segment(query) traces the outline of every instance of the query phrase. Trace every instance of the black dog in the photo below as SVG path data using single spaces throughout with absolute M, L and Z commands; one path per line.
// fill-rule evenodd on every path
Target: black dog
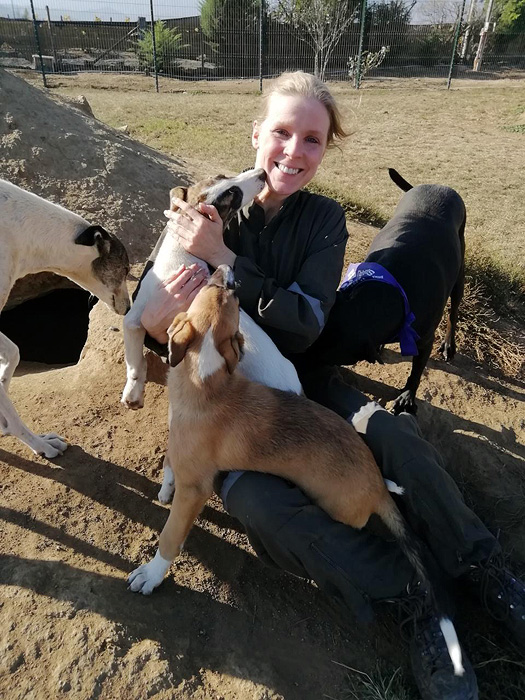
M 305 359 L 308 364 L 332 364 L 351 365 L 361 360 L 381 362 L 381 351 L 384 344 L 400 339 L 402 354 L 413 355 L 412 370 L 403 391 L 396 399 L 393 412 L 416 411 L 415 398 L 422 374 L 431 352 L 436 329 L 442 317 L 447 298 L 452 298 L 446 336 L 440 350 L 447 361 L 453 358 L 456 350 L 455 337 L 458 309 L 464 290 L 464 234 L 466 215 L 463 200 L 452 188 L 438 185 L 421 185 L 413 187 L 394 170 L 389 168 L 390 177 L 405 192 L 392 218 L 372 241 L 365 262 L 358 267 L 359 283 L 342 284 L 326 326 L 320 337 L 309 350 Z M 389 272 L 397 286 L 377 280 L 378 275 L 365 268 L 367 263 L 379 264 L 376 270 Z M 403 295 L 403 289 L 410 310 L 415 317 L 412 322 Z

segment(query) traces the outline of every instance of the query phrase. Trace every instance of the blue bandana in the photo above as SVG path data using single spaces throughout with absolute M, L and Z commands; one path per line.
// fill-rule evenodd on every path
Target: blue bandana
M 386 342 L 392 342 L 399 341 L 401 349 L 402 356 L 413 356 L 418 355 L 418 351 L 416 343 L 420 336 L 417 333 L 411 326 L 415 319 L 415 315 L 411 312 L 408 300 L 406 294 L 401 286 L 393 276 L 382 266 L 376 263 L 358 263 L 350 264 L 343 280 L 340 286 L 340 290 L 344 290 L 351 286 L 355 286 L 368 281 L 379 281 L 393 286 L 398 289 L 403 299 L 405 315 L 402 327 L 396 337 Z

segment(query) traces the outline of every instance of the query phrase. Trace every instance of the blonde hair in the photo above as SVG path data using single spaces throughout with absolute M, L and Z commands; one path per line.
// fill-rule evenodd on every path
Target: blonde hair
M 265 118 L 268 111 L 268 107 L 271 97 L 275 95 L 296 96 L 317 99 L 326 109 L 329 116 L 329 127 L 327 137 L 327 146 L 333 145 L 336 138 L 341 140 L 348 135 L 343 128 L 341 115 L 334 98 L 326 84 L 314 75 L 300 71 L 284 72 L 272 83 L 270 92 L 265 97 Z

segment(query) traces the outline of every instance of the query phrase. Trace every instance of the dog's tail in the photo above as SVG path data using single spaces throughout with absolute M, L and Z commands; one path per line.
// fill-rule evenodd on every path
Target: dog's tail
M 415 569 L 429 596 L 430 602 L 438 614 L 439 622 L 454 669 L 454 674 L 461 677 L 464 673 L 461 649 L 454 626 L 448 614 L 444 612 L 448 607 L 446 596 L 438 585 L 437 591 L 429 580 L 427 569 L 423 563 L 424 556 L 421 544 L 411 532 L 398 508 L 390 496 L 388 495 L 381 504 L 378 514 L 397 540 L 401 549 Z M 436 594 L 441 594 L 439 601 Z
M 414 187 L 409 183 L 393 168 L 389 168 L 388 171 L 390 177 L 395 184 L 401 189 L 406 192 Z

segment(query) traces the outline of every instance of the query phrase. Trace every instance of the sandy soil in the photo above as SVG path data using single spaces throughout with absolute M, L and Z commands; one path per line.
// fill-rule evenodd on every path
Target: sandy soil
M 99 303 L 92 311 L 88 341 L 79 364 L 65 368 L 23 364 L 11 384 L 11 396 L 23 419 L 36 431 L 57 431 L 71 443 L 65 455 L 51 462 L 33 455 L 24 445 L 7 436 L 0 447 L 0 697 L 6 700 L 76 698 L 259 700 L 327 698 L 348 699 L 356 677 L 348 667 L 373 674 L 379 657 L 386 675 L 400 667 L 405 686 L 414 693 L 403 645 L 392 617 L 383 611 L 370 627 L 362 627 L 331 607 L 313 584 L 264 567 L 256 558 L 238 524 L 223 511 L 218 499 L 210 502 L 188 538 L 186 550 L 158 591 L 150 599 L 127 592 L 125 574 L 152 555 L 168 509 L 156 502 L 166 435 L 167 405 L 164 386 L 149 383 L 144 410 L 132 413 L 118 404 L 125 377 L 120 319 Z M 421 384 L 419 416 L 424 433 L 438 447 L 469 500 L 493 528 L 500 528 L 504 546 L 518 564 L 525 561 L 525 440 L 524 383 L 510 377 L 494 376 L 461 354 L 452 366 L 432 358 Z M 458 628 L 477 670 L 483 697 L 518 699 L 525 691 L 520 658 L 492 623 L 487 625 L 477 606 L 462 598 L 459 608 Z M 370 395 L 388 402 L 405 380 L 409 366 L 391 349 L 384 367 L 359 366 L 347 376 Z M 0 175 L 29 182 L 30 157 L 20 157 L 20 174 L 16 173 L 17 148 L 26 149 L 34 134 L 26 129 L 34 117 L 29 108 L 18 117 L 19 145 L 3 142 Z M 58 201 L 66 190 L 65 204 L 83 213 L 90 188 L 81 186 L 78 201 L 66 167 L 58 173 L 40 159 L 37 180 Z M 79 134 L 79 123 L 86 125 L 85 138 L 98 129 L 101 139 L 122 139 L 124 151 L 117 159 L 123 182 L 129 171 L 126 158 L 143 148 L 81 114 L 63 132 Z M 101 189 L 96 194 L 109 220 L 114 214 L 115 232 L 121 232 L 123 204 L 112 210 Z M 149 242 L 142 240 L 135 257 L 139 258 Z M 177 165 L 158 155 L 168 169 Z M 63 106 L 65 121 L 72 110 Z M 119 194 L 125 204 L 128 194 L 123 190 Z M 102 162 L 97 176 L 104 180 Z

